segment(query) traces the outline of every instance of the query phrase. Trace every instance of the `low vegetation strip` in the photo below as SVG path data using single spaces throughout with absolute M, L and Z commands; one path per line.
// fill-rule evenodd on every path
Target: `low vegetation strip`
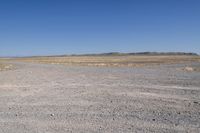
M 13 66 L 11 64 L 7 63 L 6 64 L 7 59 L 0 59 L 0 71 L 9 70 L 13 68 Z
M 0 71 L 9 70 L 12 68 L 12 65 L 6 64 L 4 64 L 0 63 Z
M 192 62 L 200 62 L 200 56 L 188 55 L 157 55 L 152 56 L 148 55 L 149 56 L 143 55 L 135 55 L 115 56 L 107 56 L 103 55 L 105 56 L 64 56 L 58 57 L 60 56 L 50 57 L 36 57 L 18 58 L 14 59 L 14 60 L 26 62 L 35 62 L 40 63 L 55 64 L 72 65 L 91 66 L 113 66 L 118 67 L 122 66 L 133 67 L 150 65 L 169 64 L 175 63 Z

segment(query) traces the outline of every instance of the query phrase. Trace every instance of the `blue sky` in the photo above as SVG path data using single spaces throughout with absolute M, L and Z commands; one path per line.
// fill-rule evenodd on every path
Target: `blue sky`
M 130 52 L 153 51 L 179 51 L 200 53 L 200 0 L 0 0 L 0 56 L 15 56 L 38 55 L 65 54 L 99 53 L 106 52 Z

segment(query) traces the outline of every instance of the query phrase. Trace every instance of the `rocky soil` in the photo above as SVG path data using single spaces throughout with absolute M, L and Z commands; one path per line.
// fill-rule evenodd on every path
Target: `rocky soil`
M 188 64 L 161 65 L 157 66 L 136 68 L 118 67 L 101 67 L 49 65 L 29 63 L 24 63 L 12 62 L 16 69 L 0 72 L 0 133 L 44 133 L 89 132 L 110 132 L 117 133 L 126 132 L 131 132 L 141 133 L 145 132 L 152 133 L 200 133 L 200 71 L 185 71 L 182 69 L 188 66 Z M 190 67 L 200 66 L 200 63 L 190 63 Z

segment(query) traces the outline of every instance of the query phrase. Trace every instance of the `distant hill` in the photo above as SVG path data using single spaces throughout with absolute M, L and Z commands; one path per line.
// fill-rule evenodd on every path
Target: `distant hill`
M 195 56 L 199 55 L 197 53 L 193 53 L 179 52 L 143 52 L 129 53 L 112 52 L 108 53 L 104 53 L 96 54 L 83 54 L 79 55 L 78 53 L 77 55 L 75 54 L 70 56 L 118 56 L 133 55 L 148 55 L 152 56 L 156 55 L 154 56 L 159 55 L 190 55 Z M 67 55 L 62 55 L 65 56 Z

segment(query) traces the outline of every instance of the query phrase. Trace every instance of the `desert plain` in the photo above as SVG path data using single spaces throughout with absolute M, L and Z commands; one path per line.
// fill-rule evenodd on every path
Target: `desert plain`
M 168 56 L 164 56 L 78 56 L 56 57 L 37 57 L 15 58 L 0 59 L 0 133 L 62 133 L 71 132 L 94 133 L 107 132 L 120 133 L 124 132 L 129 133 L 200 133 L 200 56 L 187 55 Z

